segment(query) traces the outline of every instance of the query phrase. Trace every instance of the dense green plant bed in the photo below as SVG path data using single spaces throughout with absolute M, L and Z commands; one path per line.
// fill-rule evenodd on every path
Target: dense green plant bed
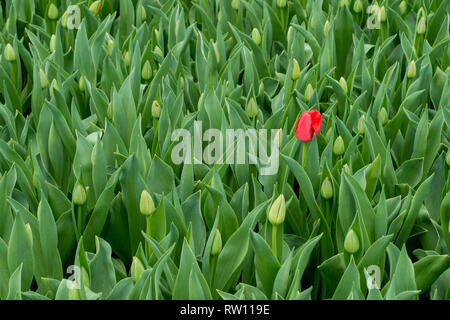
M 449 1 L 435 0 L 310 0 L 84 0 L 5 0 L 0 5 L 0 299 L 450 299 L 450 68 Z

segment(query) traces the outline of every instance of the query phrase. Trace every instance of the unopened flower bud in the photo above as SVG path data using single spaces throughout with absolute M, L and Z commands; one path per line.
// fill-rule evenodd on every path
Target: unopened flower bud
M 108 56 L 110 56 L 111 58 L 113 51 L 114 46 L 114 42 L 113 40 L 109 40 L 107 44 L 107 50 Z
M 141 194 L 140 199 L 140 213 L 146 216 L 150 216 L 155 210 L 155 206 L 152 198 L 148 191 L 144 189 Z
M 306 102 L 309 102 L 314 92 L 314 90 L 311 84 L 308 84 L 308 85 L 305 91 L 305 98 Z
M 89 11 L 95 16 L 98 14 L 102 6 L 102 4 L 100 0 L 96 0 L 98 1 L 94 1 L 89 7 Z
M 73 301 L 77 300 L 81 300 L 80 293 L 80 289 L 77 288 L 77 283 L 74 279 L 74 281 L 71 281 L 71 284 L 69 289 L 68 290 L 68 296 L 69 300 Z M 68 281 L 70 281 L 69 279 Z
M 360 245 L 359 244 L 359 240 L 358 236 L 354 230 L 352 229 L 350 229 L 345 238 L 344 243 L 344 248 L 347 252 L 352 254 L 356 253 L 359 249 Z
M 292 72 L 292 80 L 295 81 L 300 77 L 300 68 L 297 60 L 294 57 L 293 61 Z
M 343 154 L 345 150 L 345 145 L 343 140 L 341 136 L 338 136 L 335 141 L 333 145 L 333 153 L 337 156 L 339 156 Z
M 380 9 L 380 21 L 382 22 L 386 22 L 386 11 L 385 6 L 382 6 Z
M 141 17 L 141 21 L 145 21 L 147 17 L 146 11 L 144 7 L 142 5 L 141 7 L 141 13 L 140 11 Z
M 154 51 L 155 53 L 162 57 L 164 57 L 164 54 L 162 50 L 159 46 L 155 46 Z
M 127 67 L 129 66 L 131 61 L 131 57 L 129 51 L 125 51 L 123 55 L 124 61 L 125 66 Z
M 52 3 L 51 3 L 48 9 L 47 16 L 48 14 L 48 18 L 52 20 L 56 20 L 57 19 L 59 15 L 58 8 Z
M 417 26 L 417 34 L 422 35 L 425 33 L 426 29 L 426 23 L 425 16 L 422 16 L 419 21 L 418 25 Z
M 359 120 L 358 123 L 358 129 L 359 133 L 363 135 L 365 132 L 364 123 L 365 117 L 366 116 L 362 115 Z
M 356 13 L 360 13 L 362 10 L 362 5 L 361 0 L 356 0 L 353 6 L 353 11 Z
M 152 117 L 158 119 L 160 117 L 161 113 L 161 107 L 158 101 L 156 100 L 154 100 L 152 104 Z
M 43 70 L 41 68 L 39 71 L 40 78 L 41 88 L 44 89 L 48 86 L 48 83 L 47 78 Z
M 323 32 L 325 37 L 327 36 L 330 30 L 330 24 L 329 20 L 326 20 L 325 24 L 324 25 Z
M 130 275 L 134 282 L 135 283 L 137 283 L 145 270 L 145 269 L 142 263 L 137 257 L 133 257 L 132 262 L 130 269 Z
M 340 5 L 341 7 L 345 6 L 349 6 L 349 0 L 341 0 Z
M 73 203 L 80 206 L 85 204 L 86 202 L 86 198 L 87 198 L 85 189 L 82 185 L 78 183 L 75 188 L 73 195 Z
M 255 44 L 259 46 L 261 43 L 261 36 L 259 30 L 257 28 L 253 28 L 251 36 L 252 36 L 252 40 L 253 40 Z
M 63 28 L 67 28 L 68 16 L 68 14 L 66 10 L 62 16 L 61 21 L 61 25 Z
M 384 107 L 380 109 L 379 116 L 381 120 L 382 125 L 385 125 L 387 123 L 388 119 L 388 115 L 387 111 Z
M 277 7 L 281 9 L 285 8 L 287 4 L 287 1 L 285 0 L 277 0 L 276 3 Z
M 81 76 L 79 81 L 79 85 L 78 83 L 80 91 L 85 91 L 85 89 L 86 89 L 84 76 Z
M 401 15 L 405 15 L 407 9 L 407 5 L 406 1 L 402 1 L 399 5 L 399 7 Z
M 238 10 L 239 6 L 239 0 L 232 0 L 231 5 L 234 10 Z
M 285 205 L 285 200 L 283 194 L 281 194 L 273 203 L 269 211 L 268 218 L 270 223 L 275 226 L 279 225 L 283 223 L 285 219 L 286 210 Z
M 217 255 L 221 252 L 222 248 L 222 240 L 220 231 L 217 228 L 215 233 L 211 250 L 211 255 Z
M 446 160 L 447 165 L 450 166 L 450 147 L 447 153 Z
M 407 73 L 407 77 L 410 79 L 414 78 L 416 75 L 416 65 L 413 59 L 409 64 L 408 66 Z
M 50 39 L 50 41 L 49 48 L 51 53 L 53 53 L 55 50 L 56 35 L 54 34 L 53 33 Z
M 332 198 L 333 196 L 333 191 L 332 184 L 329 178 L 330 177 L 326 177 L 322 184 L 321 189 L 321 194 L 322 198 L 327 199 L 327 200 Z
M 13 62 L 17 59 L 16 58 L 15 52 L 13 47 L 8 43 L 5 48 L 4 52 L 4 56 L 7 62 Z
M 347 83 L 345 79 L 346 78 L 341 77 L 339 81 L 339 83 L 345 94 L 349 93 L 348 92 L 348 88 Z
M 215 54 L 217 63 L 220 63 L 220 55 L 216 42 L 213 42 L 213 47 Z
M 151 65 L 149 61 L 150 60 L 147 60 L 142 68 L 142 70 L 141 75 L 143 80 L 147 80 L 151 79 L 152 74 L 152 70 Z
M 58 90 L 59 90 L 59 87 L 57 82 L 56 79 L 53 79 L 50 86 L 49 92 L 51 97 L 52 97 L 55 89 Z
M 246 113 L 249 118 L 254 118 L 258 113 L 258 109 L 255 101 L 253 97 L 252 97 L 247 104 Z

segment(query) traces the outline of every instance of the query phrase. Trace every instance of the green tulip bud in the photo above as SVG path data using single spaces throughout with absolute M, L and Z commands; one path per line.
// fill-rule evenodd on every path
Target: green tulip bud
M 273 203 L 269 211 L 268 218 L 270 223 L 274 226 L 280 225 L 284 222 L 285 218 L 286 211 L 285 204 L 285 200 L 283 194 L 281 194 Z
M 160 117 L 161 113 L 161 107 L 157 100 L 154 100 L 152 104 L 152 117 L 158 119 Z
M 335 141 L 333 145 L 333 153 L 337 156 L 339 156 L 343 154 L 345 150 L 345 145 L 343 140 L 341 136 L 338 136 Z
M 141 21 L 145 21 L 147 17 L 146 11 L 144 7 L 142 6 L 140 7 Z
M 259 30 L 257 28 L 253 28 L 251 36 L 252 36 L 252 40 L 253 40 L 255 44 L 259 46 L 261 43 L 261 36 Z
M 95 1 L 89 6 L 89 10 L 95 17 L 98 14 L 102 6 L 102 2 L 99 0 Z
M 308 85 L 305 91 L 305 98 L 306 102 L 309 102 L 314 92 L 314 90 L 311 84 L 308 84 Z
M 74 192 L 73 193 L 73 201 L 75 205 L 81 206 L 85 204 L 87 198 L 85 189 L 82 185 L 78 183 L 75 188 Z
M 111 58 L 113 51 L 114 46 L 114 42 L 113 40 L 109 40 L 107 44 L 107 52 L 108 56 L 110 56 Z
M 142 70 L 141 75 L 143 80 L 147 80 L 151 79 L 152 74 L 152 70 L 150 62 L 147 60 L 142 68 Z
M 50 41 L 49 48 L 51 53 L 53 53 L 55 50 L 56 35 L 54 34 L 53 33 L 50 39 Z
M 159 46 L 155 46 L 154 51 L 154 52 L 160 56 L 160 57 L 164 57 L 164 54 L 162 50 Z
M 300 76 L 300 68 L 297 60 L 294 57 L 293 62 L 292 73 L 291 77 L 293 81 L 296 81 Z
M 358 125 L 358 129 L 359 133 L 363 135 L 365 132 L 364 124 L 363 122 L 365 118 L 365 117 L 366 116 L 362 115 L 359 120 Z
M 58 19 L 59 14 L 58 9 L 53 3 L 51 3 L 48 9 L 48 10 L 47 14 L 49 19 L 54 20 Z
M 353 11 L 356 13 L 360 13 L 362 10 L 362 5 L 361 0 L 356 0 L 353 7 Z
M 65 11 L 61 19 L 61 25 L 63 28 L 67 28 L 68 15 L 67 11 Z
M 40 78 L 41 88 L 44 89 L 48 86 L 48 83 L 47 78 L 43 70 L 41 68 L 39 71 Z
M 380 109 L 379 116 L 381 120 L 382 125 L 385 125 L 387 123 L 388 119 L 388 115 L 387 111 L 384 107 Z
M 348 174 L 352 173 L 351 172 L 349 167 L 348 164 L 344 164 L 343 168 L 343 172 L 344 171 Z
M 399 7 L 401 15 L 405 15 L 407 9 L 407 5 L 406 1 L 402 1 L 399 5 Z
M 253 97 L 252 97 L 247 104 L 246 113 L 249 118 L 254 118 L 258 113 L 258 108 L 255 101 Z
M 113 110 L 111 101 L 108 105 L 107 110 L 107 118 L 111 120 L 113 119 Z
M 288 29 L 287 37 L 289 45 L 290 44 L 291 44 L 294 39 L 293 38 L 294 33 L 295 31 L 293 27 L 291 25 Z
M 386 22 L 386 11 L 385 6 L 382 6 L 380 9 L 380 21 L 382 22 Z
M 131 61 L 131 57 L 129 51 L 125 51 L 123 55 L 124 61 L 125 66 L 127 67 L 129 66 Z
M 53 96 L 53 93 L 55 89 L 59 90 L 59 87 L 57 82 L 56 79 L 53 79 L 50 86 L 49 92 L 51 97 Z
M 341 0 L 340 5 L 341 7 L 345 6 L 349 6 L 349 0 Z
M 144 189 L 141 194 L 140 199 L 140 211 L 142 215 L 149 216 L 155 211 L 155 206 L 152 198 L 148 191 Z
M 213 42 L 213 47 L 215 54 L 217 63 L 219 64 L 220 62 L 220 55 L 216 42 Z
M 132 262 L 130 269 L 130 275 L 134 282 L 135 283 L 137 283 L 145 270 L 145 269 L 142 263 L 137 257 L 133 257 Z
M 79 85 L 78 83 L 80 91 L 82 91 L 82 92 L 86 90 L 84 89 L 86 89 L 84 76 L 81 76 L 79 81 Z
M 347 252 L 352 254 L 356 253 L 359 249 L 360 245 L 359 244 L 359 240 L 358 236 L 354 230 L 352 229 L 350 229 L 345 238 L 344 243 L 344 248 Z
M 231 5 L 234 10 L 238 10 L 239 6 L 239 0 L 232 0 Z
M 426 29 L 426 23 L 425 16 L 422 16 L 419 21 L 418 25 L 417 26 L 417 34 L 422 35 L 425 33 Z
M 217 255 L 221 252 L 222 248 L 222 240 L 220 231 L 217 228 L 216 231 L 214 235 L 213 243 L 211 249 L 211 255 Z
M 330 30 L 330 24 L 329 20 L 326 20 L 325 24 L 324 25 L 323 32 L 325 37 L 327 36 Z
M 327 200 L 332 198 L 333 196 L 333 191 L 332 184 L 329 178 L 330 177 L 326 177 L 322 184 L 321 189 L 321 194 L 322 198 L 327 199 Z
M 15 52 L 13 47 L 8 43 L 5 48 L 4 52 L 4 56 L 7 62 L 13 62 L 17 59 L 16 58 Z
M 416 65 L 413 59 L 409 64 L 408 66 L 407 73 L 407 78 L 411 79 L 415 77 L 416 75 Z
M 450 147 L 449 149 L 446 156 L 446 162 L 449 167 L 450 165 Z
M 348 88 L 347 83 L 345 79 L 346 78 L 341 77 L 339 81 L 339 83 L 345 94 L 349 93 L 348 92 Z
M 277 7 L 281 9 L 285 8 L 287 4 L 287 1 L 285 0 L 277 0 L 276 3 Z
M 80 294 L 80 290 L 76 288 L 76 281 L 72 281 L 72 285 L 70 287 L 68 291 L 68 296 L 69 300 L 75 301 L 76 300 L 81 300 Z

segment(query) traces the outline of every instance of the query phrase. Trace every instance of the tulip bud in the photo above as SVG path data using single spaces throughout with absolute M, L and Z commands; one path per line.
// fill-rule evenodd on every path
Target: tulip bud
M 220 54 L 218 50 L 217 45 L 215 42 L 212 43 L 215 54 L 217 63 L 220 63 Z
M 339 81 L 339 83 L 345 94 L 349 93 L 348 92 L 348 88 L 347 83 L 345 79 L 346 78 L 341 77 Z
M 79 85 L 78 83 L 80 91 L 83 91 L 81 92 L 85 91 L 86 87 L 85 86 L 85 81 L 84 76 L 81 76 L 79 81 Z
M 51 97 L 53 96 L 53 93 L 55 89 L 59 90 L 59 87 L 57 82 L 56 79 L 53 79 L 50 86 L 49 92 Z
M 285 206 L 285 200 L 283 194 L 281 194 L 273 203 L 269 211 L 269 215 L 268 216 L 269 222 L 274 226 L 280 225 L 284 222 L 285 218 L 286 211 Z
M 293 27 L 291 25 L 288 29 L 287 38 L 289 44 L 292 43 L 293 39 L 293 36 L 295 31 Z
M 399 5 L 399 7 L 401 15 L 404 15 L 406 13 L 407 7 L 407 3 L 404 1 L 402 1 Z
M 343 169 L 347 174 L 350 174 L 351 172 L 349 167 L 348 164 L 344 164 Z
M 446 160 L 447 165 L 450 166 L 450 147 L 447 153 Z
M 285 8 L 287 4 L 287 1 L 285 0 L 277 0 L 276 3 L 277 7 L 281 9 Z
M 253 28 L 252 33 L 252 39 L 255 43 L 255 44 L 259 46 L 261 43 L 261 36 L 259 30 L 257 28 Z
M 111 101 L 108 105 L 107 110 L 107 118 L 111 120 L 113 119 L 113 112 L 112 105 Z
M 52 20 L 56 20 L 57 19 L 59 15 L 58 8 L 52 3 L 51 3 L 48 9 L 47 16 L 48 14 L 48 18 Z
M 17 59 L 16 58 L 15 52 L 13 47 L 8 43 L 5 48 L 4 52 L 4 56 L 7 62 L 13 62 Z
M 365 117 L 366 116 L 362 115 L 359 120 L 358 125 L 358 130 L 360 134 L 364 134 L 365 132 L 364 124 L 363 122 L 365 118 Z
M 101 8 L 102 4 L 100 0 L 96 0 L 98 1 L 94 1 L 89 7 L 89 11 L 95 16 L 98 14 Z
M 114 42 L 113 40 L 109 40 L 107 44 L 107 50 L 108 56 L 110 56 L 111 58 L 113 51 L 114 46 Z
M 149 80 L 151 78 L 152 74 L 152 69 L 149 61 L 147 60 L 144 64 L 143 68 L 142 69 L 141 75 L 143 80 Z
M 79 292 L 80 290 L 76 288 L 77 286 L 77 285 L 76 281 L 72 281 L 72 282 L 69 289 L 68 290 L 68 296 L 69 300 L 75 301 L 76 300 L 81 300 L 80 294 Z
M 141 17 L 141 21 L 145 21 L 147 17 L 147 15 L 144 7 L 142 5 L 140 11 Z
M 61 25 L 63 28 L 67 28 L 68 15 L 67 11 L 65 11 L 61 19 Z
M 39 71 L 40 78 L 41 88 L 44 89 L 47 87 L 48 83 L 47 78 L 43 70 L 41 68 Z
M 345 6 L 349 6 L 349 0 L 341 0 L 340 5 L 341 7 Z
M 51 53 L 53 53 L 55 50 L 55 44 L 56 38 L 55 34 L 52 34 L 50 41 L 49 48 Z
M 343 154 L 345 150 L 345 147 L 344 142 L 341 136 L 338 136 L 335 141 L 333 147 L 333 153 L 337 156 L 339 156 Z
M 160 117 L 161 113 L 161 107 L 157 100 L 154 100 L 152 104 L 152 117 L 158 119 Z
M 305 98 L 306 102 L 309 102 L 314 92 L 314 90 L 311 84 L 308 84 L 308 85 L 305 91 Z
M 87 198 L 85 189 L 82 185 L 78 183 L 75 188 L 75 189 L 73 193 L 73 201 L 75 205 L 81 206 L 85 204 L 86 202 L 86 198 Z
M 130 65 L 131 59 L 130 53 L 127 51 L 125 51 L 123 55 L 124 59 L 124 63 L 127 68 Z
M 416 75 L 416 66 L 414 60 L 412 60 L 409 64 L 407 72 L 407 77 L 410 79 L 414 78 Z
M 140 211 L 142 215 L 149 216 L 155 211 L 155 206 L 152 198 L 148 191 L 144 189 L 141 194 L 140 199 Z
M 359 249 L 359 240 L 358 236 L 354 230 L 352 229 L 350 229 L 345 238 L 344 243 L 344 248 L 347 252 L 352 254 L 356 253 Z
M 239 0 L 232 0 L 231 5 L 234 10 L 238 10 L 239 6 Z
M 137 283 L 145 270 L 145 269 L 142 263 L 137 257 L 133 257 L 132 262 L 130 269 L 130 275 L 134 282 Z
M 292 74 L 292 80 L 295 81 L 300 77 L 300 68 L 297 60 L 294 57 L 293 61 Z
M 246 113 L 249 118 L 254 118 L 258 113 L 258 109 L 255 101 L 253 97 L 252 97 L 247 104 Z
M 217 229 L 216 229 L 211 250 L 211 255 L 217 255 L 221 252 L 222 248 L 222 240 L 220 231 Z
M 380 9 L 380 20 L 381 22 L 385 22 L 386 20 L 386 11 L 385 6 L 382 6 Z
M 422 16 L 419 21 L 418 25 L 417 26 L 417 34 L 422 35 L 425 33 L 426 29 L 426 23 L 425 16 Z
M 333 196 L 333 191 L 332 184 L 329 178 L 330 177 L 326 177 L 322 184 L 321 189 L 321 194 L 322 198 L 327 199 L 327 200 L 332 198 Z
M 388 119 L 388 115 L 387 111 L 384 107 L 380 109 L 379 116 L 381 120 L 382 125 L 385 125 L 387 123 Z
M 159 46 L 155 46 L 154 51 L 155 53 L 162 57 L 164 57 L 164 54 L 162 50 Z
M 362 5 L 361 0 L 356 0 L 354 4 L 353 9 L 355 13 L 360 13 L 362 10 Z
M 327 21 L 325 22 L 323 32 L 325 37 L 327 36 L 330 30 L 330 25 L 329 20 L 325 20 Z

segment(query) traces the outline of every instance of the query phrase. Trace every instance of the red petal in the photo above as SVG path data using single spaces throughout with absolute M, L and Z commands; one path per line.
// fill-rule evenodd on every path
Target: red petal
M 295 130 L 296 135 L 297 139 L 298 139 L 303 142 L 308 142 L 312 140 L 313 133 L 311 129 L 312 120 L 309 112 L 304 112 L 300 117 L 298 120 Z
M 312 110 L 310 113 L 312 120 L 312 128 L 313 132 L 316 134 L 317 137 L 320 133 L 322 124 L 322 118 L 320 112 L 319 112 L 316 110 Z

